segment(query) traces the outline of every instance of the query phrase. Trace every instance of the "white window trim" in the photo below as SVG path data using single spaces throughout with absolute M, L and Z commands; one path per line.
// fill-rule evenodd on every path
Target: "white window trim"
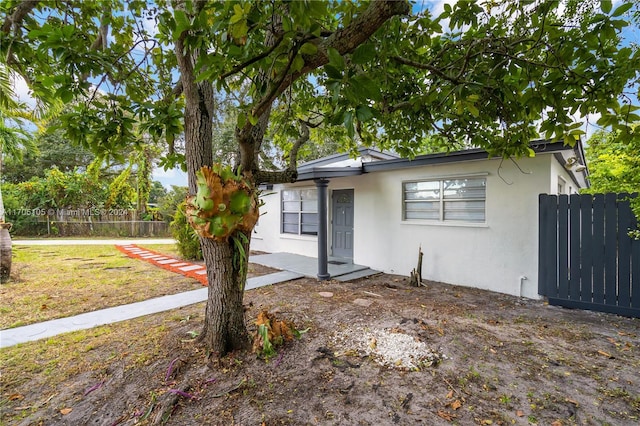
M 306 213 L 313 213 L 318 214 L 317 207 L 312 211 L 302 211 L 302 200 L 300 200 L 300 210 L 295 212 L 291 211 L 284 211 L 284 191 L 301 191 L 312 190 L 316 191 L 316 198 L 317 196 L 317 188 L 313 187 L 296 187 L 294 188 L 283 188 L 280 192 L 280 232 L 281 238 L 301 239 L 310 238 L 317 238 L 318 235 L 302 233 L 302 215 Z M 284 230 L 284 226 L 283 215 L 286 213 L 298 213 L 298 233 L 286 232 Z
M 571 193 L 569 189 L 569 191 L 567 191 L 567 182 L 562 176 L 558 175 L 557 186 L 557 191 L 558 195 L 569 194 Z
M 406 224 L 437 226 L 470 227 L 475 227 L 479 228 L 488 227 L 487 220 L 487 205 L 486 186 L 488 173 L 484 172 L 480 173 L 462 174 L 433 176 L 427 177 L 420 177 L 412 179 L 401 180 L 401 223 Z M 459 220 L 444 220 L 444 204 L 446 200 L 444 198 L 444 192 L 442 189 L 443 181 L 459 179 L 466 179 L 485 178 L 484 216 L 484 221 L 480 222 Z M 439 219 L 406 219 L 405 183 L 416 183 L 418 182 L 439 182 L 440 186 L 439 211 Z M 470 200 L 457 200 L 458 201 L 478 201 L 475 199 Z M 456 200 L 447 200 L 454 203 Z

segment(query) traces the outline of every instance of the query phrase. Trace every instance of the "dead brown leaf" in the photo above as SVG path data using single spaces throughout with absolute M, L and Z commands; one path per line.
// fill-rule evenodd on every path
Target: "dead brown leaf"
M 24 399 L 24 395 L 15 393 L 17 394 L 13 394 L 8 397 L 9 400 L 12 401 L 16 400 L 20 400 Z
M 598 350 L 597 352 L 601 355 L 611 359 L 612 358 L 614 357 L 610 354 L 602 350 Z
M 517 410 L 516 412 L 516 416 L 518 417 L 522 417 L 526 414 L 521 410 Z
M 559 420 L 555 420 L 555 421 L 551 423 L 551 426 L 562 426 L 563 422 Z
M 452 389 L 446 396 L 447 399 L 453 398 L 454 393 Z
M 60 410 L 60 412 L 62 415 L 66 415 L 72 412 L 74 410 L 71 408 L 64 408 Z
M 456 400 L 450 404 L 452 409 L 455 411 L 462 407 L 462 402 L 460 400 Z
M 445 420 L 449 421 L 453 421 L 457 416 L 446 411 L 442 410 L 438 410 L 437 415 Z

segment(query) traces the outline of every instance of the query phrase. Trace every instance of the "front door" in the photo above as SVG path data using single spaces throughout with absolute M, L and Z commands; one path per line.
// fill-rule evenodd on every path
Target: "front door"
M 335 190 L 332 194 L 332 255 L 341 258 L 353 259 L 353 234 L 354 212 L 354 192 L 351 188 L 347 190 Z

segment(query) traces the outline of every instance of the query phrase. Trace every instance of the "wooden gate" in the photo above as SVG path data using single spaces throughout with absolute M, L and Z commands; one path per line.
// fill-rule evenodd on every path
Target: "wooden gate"
M 610 194 L 539 195 L 539 294 L 548 298 L 548 304 L 613 313 L 626 316 L 640 317 L 640 240 L 635 240 L 629 236 L 629 231 L 637 228 L 636 220 L 629 206 L 629 194 Z

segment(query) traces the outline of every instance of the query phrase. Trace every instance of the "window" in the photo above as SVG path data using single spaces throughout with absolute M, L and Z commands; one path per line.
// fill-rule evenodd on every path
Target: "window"
M 557 189 L 557 193 L 560 195 L 565 193 L 566 182 L 562 177 L 558 176 Z M 570 190 L 569 193 L 571 193 Z
M 407 182 L 403 183 L 403 220 L 422 220 L 452 222 L 485 222 L 486 178 L 461 178 L 455 179 Z
M 282 190 L 282 210 L 281 227 L 282 233 L 301 235 L 317 235 L 318 231 L 317 194 L 317 189 L 298 189 L 294 190 Z

